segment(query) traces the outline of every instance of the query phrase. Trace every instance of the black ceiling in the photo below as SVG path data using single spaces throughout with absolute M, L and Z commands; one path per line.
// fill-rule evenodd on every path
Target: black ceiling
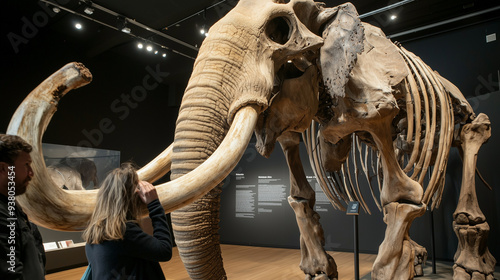
M 3 71 L 11 71 L 5 68 L 23 62 L 21 56 L 29 56 L 33 60 L 38 55 L 61 55 L 67 52 L 78 52 L 81 58 L 96 59 L 110 53 L 123 57 L 123 61 L 144 61 L 144 63 L 154 63 L 165 51 L 168 64 L 176 69 L 170 79 L 187 80 L 198 49 L 205 36 L 198 31 L 203 26 L 209 27 L 236 5 L 237 0 L 147 0 L 139 1 L 97 0 L 90 2 L 102 9 L 95 9 L 92 15 L 84 14 L 84 0 L 65 0 L 19 1 L 9 0 L 3 1 L 2 16 L 2 49 L 5 49 L 2 66 Z M 391 39 L 402 42 L 436 33 L 493 19 L 500 17 L 500 4 L 498 0 L 394 0 L 388 1 L 378 0 L 372 1 L 352 0 L 364 21 L 379 26 Z M 117 14 L 152 28 L 149 31 L 129 23 L 133 37 L 117 30 Z M 138 54 L 137 45 L 143 38 L 157 44 L 155 48 L 159 50 L 158 55 Z M 399 3 L 405 4 L 371 16 L 365 16 L 372 12 Z M 323 1 L 330 8 L 345 2 L 329 0 Z M 47 3 L 53 3 L 63 9 L 57 14 L 52 12 L 52 5 Z M 78 31 L 73 27 L 76 21 L 83 23 L 83 29 Z M 394 20 L 389 19 L 393 15 L 398 17 Z M 30 31 L 30 24 L 35 29 Z
M 196 49 L 205 37 L 197 31 L 204 25 L 208 27 L 228 12 L 238 2 L 234 0 L 162 0 L 125 1 L 115 0 L 100 0 L 94 1 L 86 0 L 110 11 L 106 12 L 94 8 L 94 14 L 87 17 L 97 20 L 110 26 L 116 27 L 116 17 L 108 12 L 113 12 L 134 20 L 185 43 L 180 44 L 149 31 L 129 24 L 133 33 L 143 38 L 149 39 L 191 58 L 196 56 Z M 379 26 L 389 36 L 399 35 L 394 40 L 402 41 L 491 19 L 500 15 L 500 2 L 496 0 L 402 0 L 385 1 L 381 0 L 370 1 L 352 0 L 361 16 L 382 8 L 401 3 L 407 4 L 371 16 L 363 17 L 363 21 Z M 3 13 L 8 13 L 2 20 L 2 28 L 4 32 L 19 30 L 24 22 L 19 20 L 24 17 L 32 22 L 38 21 L 42 28 L 57 32 L 68 40 L 73 40 L 90 56 L 95 56 L 115 48 L 119 48 L 124 44 L 137 41 L 134 37 L 126 35 L 118 31 L 77 15 L 86 15 L 83 11 L 85 7 L 81 0 L 72 0 L 14 1 L 4 1 Z M 51 2 L 76 13 L 63 10 L 58 14 L 49 13 L 49 9 L 42 9 Z M 85 30 L 76 33 L 72 24 L 78 19 L 82 21 Z M 331 7 L 344 3 L 343 1 L 325 0 L 326 6 Z M 41 11 L 49 15 L 48 23 L 44 25 L 44 18 Z M 394 21 L 389 18 L 393 15 L 398 16 Z M 413 31 L 422 28 L 426 29 L 419 32 Z M 431 25 L 439 26 L 427 29 Z M 410 32 L 402 36 L 402 32 Z M 452 23 L 442 24 L 449 21 Z

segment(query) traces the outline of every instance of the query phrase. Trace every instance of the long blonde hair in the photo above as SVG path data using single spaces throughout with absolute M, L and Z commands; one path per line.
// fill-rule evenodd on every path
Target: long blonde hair
M 126 224 L 129 221 L 138 223 L 138 218 L 140 214 L 140 199 L 136 191 L 139 181 L 138 176 L 134 167 L 131 163 L 123 163 L 120 167 L 113 170 L 102 183 L 97 196 L 97 203 L 88 225 L 84 231 L 82 237 L 89 244 L 98 244 L 107 240 L 122 240 L 125 232 Z

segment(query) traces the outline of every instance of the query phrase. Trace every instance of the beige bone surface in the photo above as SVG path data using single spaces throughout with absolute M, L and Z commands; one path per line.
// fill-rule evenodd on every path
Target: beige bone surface
M 384 241 L 380 246 L 378 254 L 373 266 L 372 279 L 380 280 L 393 279 L 412 279 L 415 273 L 413 265 L 415 254 L 409 235 L 409 231 L 411 224 L 415 218 L 419 217 L 425 213 L 425 205 L 402 204 L 394 202 L 384 206 L 384 221 L 387 225 Z

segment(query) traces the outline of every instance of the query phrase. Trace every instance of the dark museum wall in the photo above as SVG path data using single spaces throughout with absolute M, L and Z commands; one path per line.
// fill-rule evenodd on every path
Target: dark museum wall
M 132 160 L 143 166 L 167 147 L 172 141 L 179 104 L 194 60 L 172 54 L 168 59 L 140 54 L 133 56 L 127 54 L 137 51 L 134 44 L 124 44 L 103 54 L 97 49 L 83 49 L 75 38 L 59 36 L 59 31 L 50 26 L 42 26 L 31 30 L 27 41 L 14 50 L 5 35 L 11 32 L 23 33 L 27 25 L 23 18 L 32 18 L 33 14 L 42 10 L 37 5 L 30 5 L 26 8 L 16 7 L 3 17 L 2 21 L 17 22 L 16 26 L 1 24 L 0 122 L 0 132 L 5 132 L 11 116 L 27 94 L 46 78 L 67 63 L 73 61 L 80 61 L 94 74 L 92 83 L 70 93 L 60 101 L 59 107 L 44 136 L 43 142 L 47 143 L 98 148 L 121 151 L 121 161 Z M 468 98 L 475 111 L 487 113 L 492 123 L 492 136 L 479 152 L 478 168 L 494 190 L 489 190 L 476 178 L 479 202 L 490 226 L 489 249 L 496 259 L 500 260 L 500 181 L 498 171 L 500 132 L 500 91 L 499 87 L 500 65 L 500 41 L 486 43 L 485 36 L 493 33 L 500 34 L 500 18 L 486 22 L 401 43 L 409 50 L 420 56 L 430 66 L 459 87 Z M 269 160 L 258 155 L 252 142 L 239 164 L 226 180 L 222 197 L 221 222 L 221 242 L 226 243 L 276 247 L 299 248 L 299 235 L 294 214 L 287 201 L 289 187 L 286 163 L 278 145 Z M 451 260 L 458 244 L 451 225 L 461 182 L 461 163 L 457 151 L 452 151 L 447 171 L 445 192 L 442 205 L 433 212 L 437 258 Z M 316 205 L 325 233 L 327 250 L 349 251 L 353 248 L 353 218 L 333 209 L 319 194 Z M 361 212 L 359 220 L 361 252 L 376 253 L 384 235 L 385 227 L 381 214 L 373 203 L 369 202 L 372 215 Z M 431 251 L 431 214 L 428 212 L 414 222 L 411 232 L 413 239 Z M 302 157 L 308 175 L 313 176 L 303 150 Z M 156 85 L 145 90 L 144 79 Z M 98 35 L 86 34 L 88 40 L 99 40 Z M 370 201 L 368 192 L 364 196 Z

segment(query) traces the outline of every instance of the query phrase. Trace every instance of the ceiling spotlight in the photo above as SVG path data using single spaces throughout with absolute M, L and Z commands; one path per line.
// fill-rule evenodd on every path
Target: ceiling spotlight
M 75 28 L 80 30 L 81 28 L 82 30 L 82 25 L 80 23 L 76 23 L 75 26 Z
M 92 15 L 94 13 L 94 9 L 90 7 L 86 7 L 84 10 L 85 13 L 89 15 Z
M 162 56 L 163 57 L 165 58 L 166 57 L 166 53 L 163 53 Z
M 53 7 L 52 10 L 54 13 L 59 13 L 61 11 L 60 8 L 56 7 Z
M 137 46 L 140 50 L 141 49 L 143 48 L 143 44 L 142 43 L 138 43 Z
M 117 29 L 118 29 L 125 33 L 129 34 L 131 33 L 131 29 L 128 27 L 127 26 L 127 20 L 126 18 L 122 16 L 118 16 L 117 19 Z
M 92 15 L 94 12 L 94 8 L 92 8 L 92 0 L 80 0 L 79 3 L 80 5 L 84 5 L 84 13 L 89 14 L 87 15 Z
M 390 19 L 393 20 L 394 20 L 398 17 L 395 15 L 391 15 Z
M 158 50 L 157 49 L 154 53 L 155 55 L 158 54 Z
M 147 51 L 152 51 L 153 49 L 151 45 L 148 45 L 146 48 Z
M 206 35 L 207 32 L 208 34 L 208 29 L 207 31 L 206 26 L 207 25 L 203 24 L 200 29 L 200 34 L 205 35 Z

